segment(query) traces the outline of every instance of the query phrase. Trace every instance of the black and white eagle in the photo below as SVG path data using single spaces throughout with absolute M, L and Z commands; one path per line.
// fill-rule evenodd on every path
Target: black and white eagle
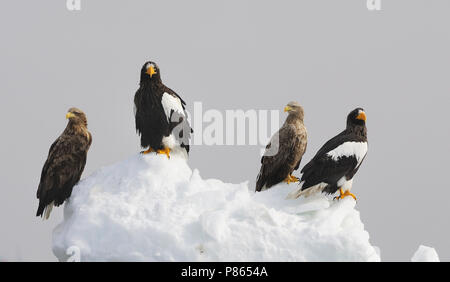
M 349 113 L 347 120 L 347 125 L 345 130 L 324 144 L 310 162 L 305 165 L 301 171 L 302 175 L 299 189 L 289 194 L 288 198 L 294 199 L 303 195 L 306 197 L 319 192 L 333 194 L 339 191 L 340 195 L 336 198 L 341 199 L 347 196 L 351 196 L 356 200 L 355 194 L 350 193 L 354 176 L 360 167 L 367 154 L 368 148 L 366 121 L 366 114 L 362 108 L 357 108 Z
M 134 96 L 135 114 L 135 123 L 136 129 L 141 139 L 141 146 L 148 149 L 142 153 L 146 154 L 152 152 L 159 154 L 165 154 L 169 159 L 171 150 L 180 149 L 186 153 L 186 157 L 189 152 L 189 142 L 191 133 L 193 132 L 190 126 L 185 109 L 186 104 L 179 95 L 169 88 L 164 85 L 161 79 L 160 70 L 156 63 L 149 61 L 144 64 L 141 70 L 140 77 L 140 86 Z
M 303 121 L 304 117 L 304 111 L 301 105 L 296 102 L 290 102 L 283 110 L 289 114 L 285 122 L 276 134 L 272 137 L 270 142 L 266 147 L 265 153 L 261 159 L 261 167 L 257 179 L 255 190 L 257 192 L 268 189 L 277 184 L 283 181 L 287 183 L 296 182 L 300 180 L 291 174 L 298 169 L 303 155 L 305 153 L 307 145 L 307 131 Z
M 42 169 L 41 176 L 36 196 L 39 200 L 39 204 L 36 215 L 48 219 L 52 210 L 53 206 L 58 206 L 71 196 L 72 190 L 79 180 L 83 172 L 86 163 L 88 151 L 92 142 L 92 136 L 87 127 L 87 119 L 85 114 L 80 110 L 76 108 L 70 108 L 66 116 L 69 121 L 64 131 L 50 147 L 47 159 Z

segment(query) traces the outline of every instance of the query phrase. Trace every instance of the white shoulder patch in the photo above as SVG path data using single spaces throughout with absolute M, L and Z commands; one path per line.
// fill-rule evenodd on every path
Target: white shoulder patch
M 171 111 L 174 110 L 174 112 L 178 112 L 178 113 L 183 115 L 184 117 L 184 112 L 181 101 L 180 99 L 171 95 L 167 93 L 162 94 L 162 98 L 161 102 L 167 119 L 169 121 Z
M 368 147 L 367 142 L 345 142 L 331 151 L 326 154 L 329 156 L 334 160 L 336 161 L 340 158 L 343 157 L 355 156 L 357 160 L 359 165 L 367 153 Z

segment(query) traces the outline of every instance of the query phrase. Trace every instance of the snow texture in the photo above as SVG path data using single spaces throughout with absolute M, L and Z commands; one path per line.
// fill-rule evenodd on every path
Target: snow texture
M 439 256 L 434 248 L 429 247 L 422 245 L 420 245 L 418 249 L 415 253 L 411 259 L 412 262 L 440 262 Z
M 349 196 L 337 202 L 322 195 L 316 195 L 306 199 L 286 200 L 287 194 L 299 186 L 295 184 L 279 184 L 264 192 L 256 193 L 246 183 L 230 184 L 214 179 L 202 179 L 198 170 L 191 170 L 184 158 L 175 154 L 169 159 L 164 155 L 147 154 L 133 156 L 126 160 L 101 169 L 79 183 L 74 189 L 71 197 L 64 207 L 64 219 L 53 231 L 53 252 L 61 262 L 69 259 L 67 249 L 79 249 L 80 261 L 380 261 L 379 250 L 370 244 L 369 235 L 360 219 L 360 214 L 355 208 L 355 201 Z

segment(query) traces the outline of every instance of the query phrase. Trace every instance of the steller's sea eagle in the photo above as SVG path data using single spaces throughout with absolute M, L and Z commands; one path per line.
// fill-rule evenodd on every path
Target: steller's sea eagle
M 64 131 L 51 146 L 49 150 L 48 157 L 42 169 L 40 181 L 37 192 L 37 197 L 39 200 L 39 204 L 36 216 L 44 216 L 44 219 L 48 219 L 53 206 L 58 206 L 71 196 L 72 190 L 75 184 L 79 181 L 85 166 L 87 157 L 87 153 L 92 141 L 92 137 L 87 128 L 87 119 L 85 114 L 80 110 L 76 108 L 70 108 L 66 116 L 69 121 Z
M 290 102 L 283 110 L 289 113 L 285 122 L 278 132 L 272 136 L 270 143 L 266 147 L 265 153 L 261 159 L 261 167 L 257 179 L 255 190 L 258 192 L 269 188 L 283 181 L 289 183 L 294 182 L 298 182 L 298 178 L 292 176 L 293 171 L 298 169 L 303 155 L 305 152 L 307 144 L 307 132 L 303 122 L 304 116 L 303 108 L 296 102 Z
M 140 86 L 136 93 L 134 98 L 135 112 L 135 126 L 140 138 L 141 147 L 149 149 L 141 153 L 146 154 L 152 152 L 160 154 L 166 154 L 169 159 L 171 150 L 178 148 L 183 149 L 188 155 L 189 151 L 189 141 L 192 130 L 188 121 L 185 109 L 186 104 L 177 93 L 164 85 L 161 79 L 159 67 L 153 62 L 146 62 L 141 69 L 140 78 Z
M 357 108 L 349 113 L 347 117 L 347 125 L 345 130 L 324 144 L 311 161 L 304 166 L 302 170 L 302 175 L 299 189 L 289 194 L 287 198 L 297 198 L 303 195 L 306 197 L 317 192 L 321 192 L 333 194 L 339 191 L 340 195 L 336 198 L 341 199 L 347 196 L 351 196 L 356 200 L 355 195 L 349 192 L 352 186 L 353 178 L 365 158 L 368 148 L 366 121 L 366 114 L 362 108 Z

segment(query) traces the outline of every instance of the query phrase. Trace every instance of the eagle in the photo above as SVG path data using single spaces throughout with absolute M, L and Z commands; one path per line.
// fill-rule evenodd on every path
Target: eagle
M 37 197 L 39 200 L 39 204 L 36 215 L 48 220 L 53 206 L 58 206 L 71 196 L 72 190 L 79 180 L 85 167 L 88 151 L 92 142 L 92 136 L 87 127 L 87 120 L 86 116 L 80 109 L 74 108 L 70 108 L 67 113 L 68 124 L 63 132 L 50 147 L 47 159 L 42 169 L 41 176 L 37 192 Z
M 144 64 L 141 70 L 140 77 L 140 87 L 136 92 L 134 97 L 135 113 L 135 124 L 137 133 L 140 134 L 140 142 L 142 148 L 149 148 L 142 154 L 147 154 L 153 152 L 166 155 L 170 159 L 170 152 L 174 149 L 181 149 L 187 156 L 189 152 L 189 144 L 190 136 L 193 131 L 190 126 L 185 108 L 186 103 L 178 94 L 163 84 L 160 74 L 160 70 L 156 63 L 149 61 Z
M 255 191 L 258 192 L 265 190 L 283 181 L 287 183 L 298 182 L 298 178 L 292 176 L 293 171 L 298 169 L 303 155 L 305 153 L 307 145 L 307 131 L 303 123 L 304 115 L 304 111 L 301 105 L 296 102 L 290 102 L 283 110 L 288 113 L 286 120 L 278 132 L 274 134 L 266 148 L 265 152 L 261 160 L 261 167 L 257 179 Z
M 347 196 L 352 196 L 356 201 L 356 196 L 350 192 L 354 176 L 360 167 L 366 156 L 368 149 L 368 144 L 365 111 L 361 108 L 356 108 L 348 114 L 346 129 L 323 145 L 310 162 L 305 165 L 301 171 L 302 175 L 299 189 L 290 193 L 287 197 L 292 199 L 297 198 L 303 195 L 306 197 L 319 192 L 323 192 L 329 194 L 333 194 L 339 191 L 340 195 L 334 198 L 341 199 Z

